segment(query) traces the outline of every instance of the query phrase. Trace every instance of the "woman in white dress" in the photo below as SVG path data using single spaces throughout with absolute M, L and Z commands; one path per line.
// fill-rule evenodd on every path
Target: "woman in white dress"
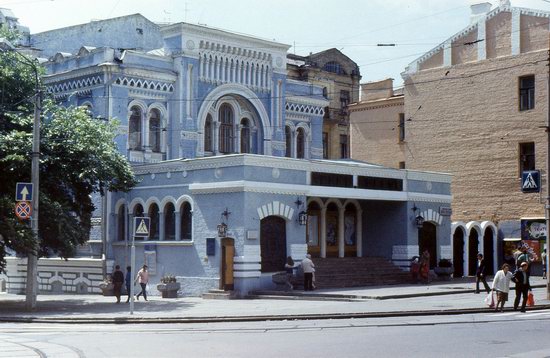
M 504 304 L 508 299 L 509 288 L 510 284 L 513 275 L 510 271 L 509 273 L 510 267 L 508 264 L 503 264 L 502 269 L 497 272 L 494 278 L 492 290 L 496 292 L 497 298 L 497 302 L 495 306 L 495 311 L 503 311 Z M 498 308 L 500 303 L 500 309 Z

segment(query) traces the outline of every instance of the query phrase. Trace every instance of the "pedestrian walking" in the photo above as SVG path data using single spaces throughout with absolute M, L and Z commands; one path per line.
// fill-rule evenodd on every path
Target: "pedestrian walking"
M 301 262 L 302 269 L 304 273 L 304 291 L 309 291 L 313 290 L 313 274 L 315 271 L 315 266 L 312 260 L 311 259 L 311 255 L 306 253 L 306 257 Z
M 115 265 L 115 270 L 112 277 L 113 281 L 114 289 L 114 294 L 117 300 L 116 303 L 120 303 L 121 295 L 121 290 L 122 286 L 124 283 L 124 275 L 120 269 L 120 265 Z
M 509 288 L 513 275 L 510 271 L 510 265 L 505 263 L 499 271 L 495 275 L 492 286 L 492 290 L 496 293 L 497 299 L 495 311 L 503 311 L 503 308 L 506 301 L 508 301 Z
M 131 270 L 131 266 L 127 266 L 127 271 L 125 277 L 125 283 L 128 297 L 126 303 L 130 302 L 131 294 L 132 279 Z
M 479 287 L 479 283 L 482 282 L 487 293 L 490 293 L 491 291 L 486 281 L 486 271 L 485 262 L 482 254 L 478 252 L 477 258 L 476 281 L 476 288 L 475 293 L 478 294 L 480 293 Z
M 514 303 L 514 310 L 518 309 L 520 298 L 522 297 L 521 313 L 526 311 L 526 307 L 528 295 L 528 291 L 531 291 L 531 288 L 529 280 L 528 266 L 529 266 L 527 262 L 522 262 L 519 270 L 516 271 L 512 279 L 516 284 L 515 289 L 516 296 Z
M 143 265 L 141 270 L 139 270 L 137 274 L 136 281 L 140 284 L 141 288 L 141 292 L 136 295 L 136 299 L 139 300 L 139 296 L 142 294 L 146 302 L 147 300 L 146 285 L 147 285 L 149 278 L 149 274 L 147 270 L 147 265 Z
M 291 282 L 292 278 L 293 278 L 294 264 L 295 264 L 291 256 L 288 256 L 285 264 L 286 278 L 286 283 L 289 290 L 293 290 L 293 286 Z

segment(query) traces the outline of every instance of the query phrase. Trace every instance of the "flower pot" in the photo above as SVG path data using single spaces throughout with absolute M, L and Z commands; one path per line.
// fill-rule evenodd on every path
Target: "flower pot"
M 114 296 L 114 284 L 111 282 L 102 282 L 98 285 L 102 292 L 103 296 Z
M 171 282 L 167 283 L 161 283 L 157 285 L 157 289 L 161 292 L 162 298 L 177 298 L 178 296 L 178 291 L 181 287 L 180 283 L 178 282 Z
M 434 270 L 434 272 L 438 277 L 439 278 L 443 280 L 450 280 L 450 277 L 454 270 L 453 271 L 453 267 L 435 267 Z

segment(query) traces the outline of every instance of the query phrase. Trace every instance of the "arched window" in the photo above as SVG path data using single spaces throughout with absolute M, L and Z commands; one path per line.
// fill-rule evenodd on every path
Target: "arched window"
M 228 104 L 223 104 L 220 109 L 219 114 L 220 127 L 219 132 L 219 151 L 222 153 L 232 153 L 233 149 L 234 127 L 233 112 L 231 108 Z
M 213 150 L 213 133 L 212 131 L 213 127 L 212 122 L 212 118 L 210 114 L 208 114 L 205 122 L 204 133 L 204 150 L 208 152 L 212 152 Z
M 157 205 L 158 204 L 152 204 L 149 209 L 148 214 L 148 215 L 150 219 L 150 231 L 149 240 L 159 240 L 159 209 Z
M 137 204 L 134 208 L 133 212 L 133 216 L 134 218 L 139 217 L 143 217 L 144 215 L 144 210 L 141 204 Z M 135 240 L 144 240 L 144 238 L 142 237 L 137 236 L 136 238 L 135 236 Z M 133 226 L 133 223 L 132 224 Z
M 173 204 L 169 203 L 165 206 L 164 211 L 164 224 L 165 222 L 164 229 L 165 233 L 164 238 L 166 240 L 175 240 L 175 208 Z
M 292 157 L 292 148 L 291 144 L 292 140 L 291 130 L 289 126 L 285 126 L 285 134 L 286 148 L 285 157 Z
M 121 205 L 118 210 L 117 215 L 117 241 L 125 241 L 126 237 L 125 233 L 126 231 L 126 220 L 125 222 L 126 214 L 126 209 L 125 205 Z
M 181 219 L 181 240 L 188 240 L 188 241 L 192 240 L 192 217 L 191 206 L 188 202 L 184 202 L 181 207 L 180 211 Z
M 296 141 L 296 152 L 297 158 L 301 159 L 305 158 L 305 136 L 304 129 L 302 128 L 298 128 L 297 132 Z
M 157 109 L 152 109 L 150 113 L 149 124 L 149 146 L 153 152 L 161 152 L 161 130 L 160 111 Z
M 128 137 L 129 145 L 129 150 L 141 150 L 141 125 L 142 113 L 141 108 L 137 106 L 133 106 L 131 109 L 131 113 L 129 121 L 129 139 Z
M 250 134 L 251 134 L 249 119 L 245 118 L 241 120 L 241 128 L 240 135 L 241 145 L 240 152 L 243 153 L 250 153 L 251 149 L 251 144 L 250 142 L 251 138 Z

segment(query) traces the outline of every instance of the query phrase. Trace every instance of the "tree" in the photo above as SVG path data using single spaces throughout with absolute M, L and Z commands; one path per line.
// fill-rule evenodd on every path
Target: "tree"
M 118 151 L 114 141 L 118 125 L 116 120 L 107 121 L 97 118 L 92 118 L 85 107 L 63 107 L 46 98 L 42 105 L 40 157 L 39 256 L 58 255 L 66 258 L 73 255 L 77 246 L 86 242 L 89 236 L 93 209 L 92 194 L 108 191 L 128 191 L 137 183 L 129 163 Z M 0 271 L 5 268 L 5 257 L 8 250 L 24 256 L 32 250 L 33 237 L 28 224 L 18 220 L 14 213 L 14 191 L 17 182 L 30 182 L 31 170 L 33 107 L 32 102 L 35 90 L 34 70 L 29 64 L 20 61 L 16 53 L 0 52 Z

